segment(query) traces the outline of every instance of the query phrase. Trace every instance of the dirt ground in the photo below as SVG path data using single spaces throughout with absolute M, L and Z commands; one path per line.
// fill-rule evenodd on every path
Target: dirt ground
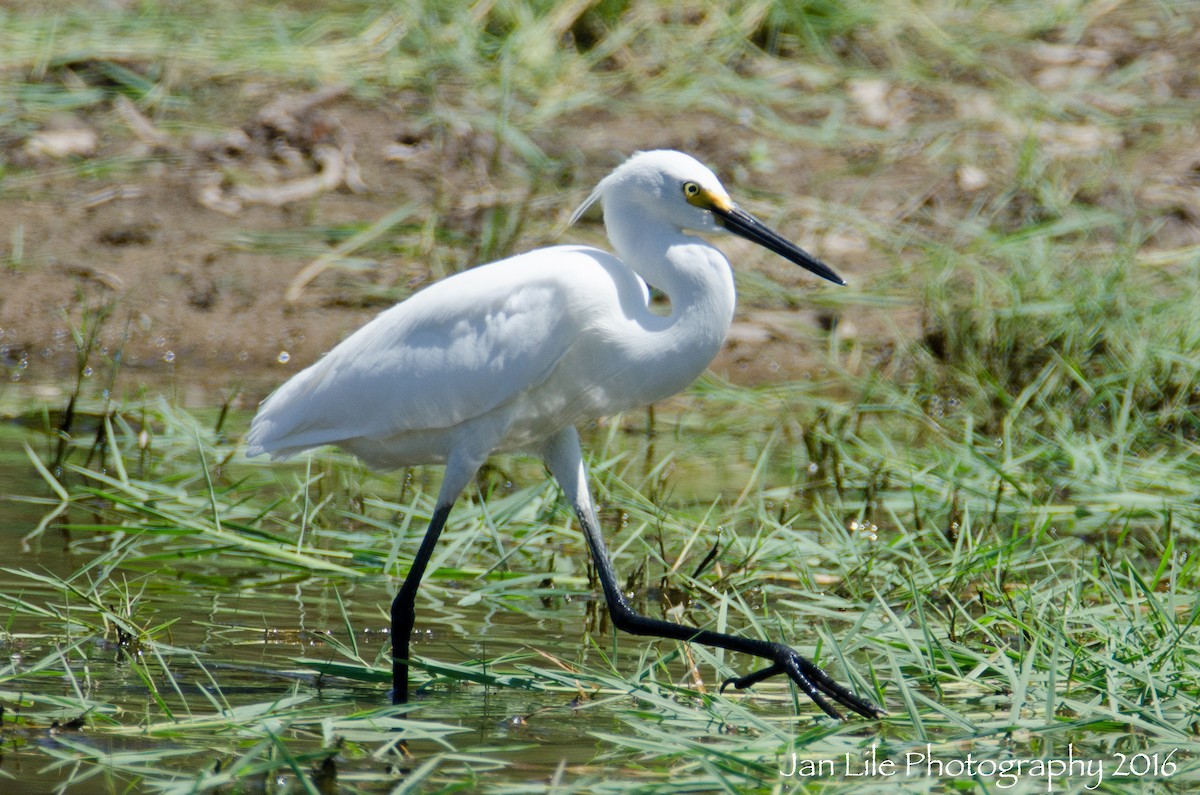
M 772 150 L 772 169 L 750 173 L 755 140 L 727 120 L 698 114 L 675 120 L 610 118 L 592 110 L 536 140 L 555 165 L 553 173 L 535 175 L 486 132 L 465 128 L 420 129 L 412 123 L 411 97 L 363 100 L 340 88 L 282 96 L 270 85 L 219 86 L 208 100 L 223 119 L 197 132 L 196 122 L 155 123 L 122 97 L 58 117 L 29 135 L 0 137 L 8 164 L 0 204 L 0 296 L 0 369 L 11 380 L 59 382 L 75 371 L 75 333 L 101 308 L 110 311 L 97 339 L 96 369 L 119 350 L 126 383 L 170 375 L 219 387 L 237 381 L 255 385 L 254 397 L 314 360 L 384 307 L 443 275 L 476 264 L 497 209 L 524 212 L 512 251 L 572 240 L 604 245 L 597 212 L 576 229 L 566 229 L 568 216 L 598 178 L 636 149 L 667 147 L 689 151 L 712 165 L 748 206 L 858 285 L 890 271 L 906 256 L 857 231 L 855 218 L 819 218 L 795 207 L 855 208 L 867 222 L 901 230 L 917 207 L 953 231 L 957 213 L 977 202 L 971 181 L 988 178 L 987 167 L 932 168 L 917 142 L 895 151 L 791 145 Z M 870 341 L 849 354 L 866 358 L 921 335 L 918 299 L 890 298 L 885 310 L 838 313 L 836 298 L 815 309 L 809 290 L 830 290 L 809 275 L 738 240 L 720 242 L 735 264 L 744 296 L 726 348 L 712 369 L 739 384 L 802 377 L 816 367 L 826 331 L 835 323 L 842 338 Z M 1200 241 L 1195 202 L 1195 143 L 1181 139 L 1170 151 L 1145 151 L 1134 175 L 1114 176 L 1146 208 L 1151 248 L 1187 247 Z M 332 230 L 375 221 L 406 205 L 410 215 L 353 255 L 366 265 L 356 270 L 312 267 L 347 241 Z M 910 114 L 918 99 L 862 91 L 860 111 L 869 122 L 871 102 Z M 1068 150 L 1081 148 L 1076 127 L 1048 127 Z M 772 216 L 774 197 L 797 197 L 786 216 Z M 1135 146 L 1116 138 L 1092 143 L 1102 147 Z M 950 116 L 973 110 L 943 108 Z
M 746 155 L 718 119 L 690 119 L 683 132 L 653 123 L 634 126 L 612 119 L 580 118 L 579 127 L 543 143 L 552 157 L 580 172 L 555 175 L 572 189 L 545 186 L 527 202 L 528 185 L 497 183 L 506 177 L 519 184 L 526 175 L 490 161 L 495 141 L 474 131 L 415 132 L 405 121 L 403 102 L 366 103 L 339 91 L 269 98 L 243 86 L 232 105 L 242 116 L 222 132 L 187 135 L 164 131 L 120 101 L 101 112 L 66 116 L 14 149 L 15 175 L 0 200 L 0 236 L 16 255 L 0 277 L 0 364 L 13 378 L 45 382 L 74 375 L 74 331 L 101 308 L 110 310 L 100 332 L 96 368 L 118 350 L 125 379 L 154 379 L 167 373 L 216 384 L 237 380 L 270 385 L 311 362 L 386 305 L 446 273 L 470 265 L 468 246 L 419 258 L 387 252 L 362 271 L 325 270 L 288 300 L 295 277 L 335 243 L 306 239 L 303 251 L 285 243 L 299 230 L 371 222 L 405 203 L 413 203 L 406 234 L 420 225 L 431 207 L 460 240 L 482 234 L 488 209 L 519 200 L 529 212 L 515 251 L 568 240 L 604 245 L 598 212 L 577 229 L 567 229 L 566 220 L 594 182 L 634 149 L 681 148 L 708 160 L 720 173 Z M 715 371 L 738 382 L 796 377 L 814 364 L 803 352 L 833 317 L 817 310 L 758 306 L 746 301 Z M 798 223 L 784 231 L 852 278 L 871 265 L 861 240 L 811 240 Z M 816 281 L 784 261 L 776 263 L 734 239 L 721 242 L 735 260 L 743 253 L 801 296 Z M 785 171 L 772 175 L 766 190 L 804 190 L 808 177 L 798 157 Z M 364 286 L 391 292 L 382 300 Z M 278 238 L 280 245 L 246 243 Z

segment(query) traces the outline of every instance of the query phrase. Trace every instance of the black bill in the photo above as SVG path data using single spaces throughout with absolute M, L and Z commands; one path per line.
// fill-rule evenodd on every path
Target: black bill
M 825 279 L 840 285 L 845 285 L 846 281 L 819 260 L 781 236 L 736 205 L 725 211 L 714 206 L 711 210 L 720 223 L 729 231 L 758 244 Z

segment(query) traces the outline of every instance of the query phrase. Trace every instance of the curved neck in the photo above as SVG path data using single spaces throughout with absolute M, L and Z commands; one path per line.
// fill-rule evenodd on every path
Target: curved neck
M 670 313 L 662 317 L 648 312 L 642 325 L 650 335 L 639 343 L 644 349 L 643 359 L 655 368 L 672 392 L 681 389 L 697 377 L 720 350 L 733 318 L 736 296 L 730 264 L 719 250 L 701 238 L 686 234 L 634 205 L 614 202 L 621 210 L 604 209 L 606 230 L 618 256 L 646 282 L 665 293 L 670 302 Z

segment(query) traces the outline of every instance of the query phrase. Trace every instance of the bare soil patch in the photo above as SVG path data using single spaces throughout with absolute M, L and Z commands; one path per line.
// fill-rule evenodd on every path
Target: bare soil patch
M 566 239 L 601 243 L 599 227 L 565 230 L 565 221 L 586 188 L 526 196 L 532 186 L 496 182 L 519 171 L 494 162 L 495 141 L 473 131 L 420 131 L 406 126 L 402 102 L 365 103 L 336 90 L 286 125 L 246 106 L 247 118 L 220 134 L 170 134 L 121 107 L 59 120 L 59 126 L 19 152 L 27 169 L 0 202 L 9 237 L 19 234 L 25 258 L 4 272 L 0 303 L 0 356 L 17 377 L 40 379 L 68 375 L 75 361 L 71 330 L 79 325 L 87 307 L 115 306 L 101 337 L 101 351 L 122 356 L 122 367 L 152 376 L 172 372 L 211 382 L 239 378 L 270 383 L 309 363 L 392 301 L 375 298 L 362 285 L 399 297 L 450 271 L 469 266 L 470 247 L 415 257 L 385 256 L 367 271 L 324 270 L 288 301 L 289 285 L 319 254 L 246 241 L 279 238 L 313 228 L 371 222 L 406 201 L 431 210 L 462 240 L 482 233 L 486 211 L 506 203 L 527 202 L 529 216 L 513 250 L 520 251 Z M 597 179 L 624 154 L 640 148 L 673 147 L 689 150 L 717 165 L 739 162 L 737 139 L 716 118 L 689 125 L 685 133 L 660 125 L 637 125 L 589 114 L 577 130 L 561 130 L 548 150 Z M 804 340 L 834 321 L 826 312 L 780 312 L 746 303 L 716 370 L 736 380 L 772 380 L 797 374 L 814 365 Z M 331 182 L 321 149 L 350 155 L 337 169 L 354 173 Z M 808 182 L 798 161 L 774 180 L 779 188 Z M 802 289 L 806 278 L 772 262 L 773 275 Z M 731 256 L 745 251 L 736 241 L 723 241 Z M 332 248 L 336 241 L 309 240 L 305 245 Z M 838 263 L 839 269 L 853 274 L 861 263 Z M 74 152 L 46 151 L 56 141 Z M 422 210 L 416 209 L 411 223 L 421 224 Z

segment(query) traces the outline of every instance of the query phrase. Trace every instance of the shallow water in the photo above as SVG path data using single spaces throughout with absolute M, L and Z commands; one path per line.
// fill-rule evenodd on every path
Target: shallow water
M 453 514 L 439 548 L 448 555 L 421 589 L 413 649 L 433 679 L 404 713 L 388 709 L 388 606 L 398 584 L 397 550 L 414 551 L 425 528 L 416 513 L 408 527 L 403 515 L 438 484 L 437 471 L 378 478 L 341 460 L 276 466 L 238 460 L 211 467 L 225 518 L 298 544 L 299 506 L 325 511 L 304 540 L 314 560 L 346 564 L 350 571 L 331 575 L 170 532 L 172 523 L 143 513 L 129 532 L 87 530 L 87 524 L 109 522 L 84 499 L 69 508 L 70 532 L 51 522 L 39 536 L 23 541 L 58 503 L 22 446 L 50 462 L 55 446 L 37 412 L 0 425 L 0 706 L 0 793 L 8 780 L 31 792 L 189 792 L 196 783 L 237 792 L 303 792 L 301 773 L 320 792 L 388 792 L 399 786 L 481 792 L 542 791 L 557 780 L 583 792 L 796 790 L 806 761 L 833 766 L 812 780 L 846 788 L 988 784 L 1008 792 L 1059 791 L 1045 777 L 922 773 L 910 777 L 868 766 L 874 745 L 893 764 L 931 747 L 934 764 L 951 765 L 977 760 L 1085 758 L 1103 766 L 1112 784 L 1121 759 L 1140 752 L 1140 764 L 1171 756 L 1177 765 L 1196 757 L 1196 743 L 1167 733 L 1150 739 L 1107 717 L 1073 721 L 1068 709 L 1035 704 L 1011 717 L 1012 680 L 998 674 L 1004 657 L 928 675 L 931 650 L 951 643 L 944 629 L 922 637 L 903 581 L 886 599 L 863 591 L 851 600 L 803 581 L 837 583 L 839 557 L 880 551 L 896 537 L 861 519 L 855 495 L 842 508 L 847 535 L 825 533 L 803 494 L 812 470 L 803 448 L 761 410 L 754 412 L 661 413 L 651 435 L 642 414 L 585 432 L 595 471 L 605 468 L 611 502 L 602 516 L 621 578 L 647 563 L 651 572 L 624 584 L 645 613 L 661 615 L 680 595 L 659 592 L 662 566 L 646 548 L 695 566 L 713 540 L 710 506 L 727 518 L 753 482 L 759 504 L 740 519 L 741 548 L 726 546 L 716 565 L 731 565 L 755 546 L 759 526 L 789 527 L 784 558 L 754 587 L 735 594 L 802 651 L 871 636 L 845 663 L 884 683 L 894 719 L 833 724 L 781 683 L 763 684 L 752 695 L 711 698 L 722 676 L 757 668 L 752 660 L 611 633 L 587 579 L 585 547 L 552 499 L 541 501 L 544 472 L 537 462 L 500 457 Z M 127 439 L 127 467 L 148 470 L 147 479 L 191 496 L 203 516 L 206 490 L 190 431 L 170 431 L 162 419 L 149 426 L 151 459 L 141 462 Z M 221 395 L 179 389 L 210 428 Z M 713 624 L 732 603 L 698 593 L 694 621 Z M 907 676 L 924 722 L 909 719 L 894 682 Z M 896 481 L 893 494 L 871 493 L 902 510 L 915 500 L 909 484 Z M 283 521 L 257 522 L 236 515 L 243 500 Z M 993 652 L 975 642 L 956 651 L 962 661 Z M 73 489 L 95 483 L 68 469 L 62 481 Z M 1098 782 L 1083 772 L 1066 783 L 1078 789 Z M 1169 784 L 1200 779 L 1193 763 L 1186 779 L 1151 775 Z M 208 452 L 227 456 L 237 443 L 226 438 Z M 930 595 L 924 610 L 943 610 L 945 595 Z M 213 781 L 229 770 L 245 771 L 237 783 Z M 243 406 L 229 426 L 244 429 L 249 411 Z M 490 674 L 510 677 L 499 685 L 475 683 Z M 237 491 L 248 477 L 264 494 Z M 143 640 L 122 635 L 123 621 Z M 338 775 L 323 777 L 327 757 Z
M 167 740 L 138 736 L 136 727 L 175 719 L 185 726 L 200 716 L 214 714 L 214 705 L 234 710 L 299 695 L 336 715 L 381 709 L 388 705 L 388 685 L 317 676 L 301 659 L 344 660 L 325 638 L 356 645 L 363 661 L 386 667 L 389 644 L 387 609 L 399 581 L 363 568 L 362 578 L 336 581 L 295 571 L 261 569 L 221 557 L 96 566 L 125 540 L 113 535 L 61 530 L 55 522 L 31 540 L 24 540 L 53 507 L 53 494 L 22 448 L 29 443 L 46 462 L 52 458 L 53 440 L 28 428 L 41 422 L 35 413 L 27 422 L 0 424 L 0 560 L 0 592 L 22 604 L 49 609 L 43 616 L 12 608 L 0 638 L 7 663 L 0 698 L 8 707 L 0 772 L 30 787 L 83 793 L 138 784 L 139 774 L 105 767 L 115 758 L 170 753 L 160 764 L 169 770 L 211 770 L 219 758 L 208 732 L 185 727 Z M 508 598 L 494 574 L 481 585 L 469 577 L 427 583 L 419 600 L 414 653 L 437 664 L 503 658 L 506 670 L 519 672 L 522 659 L 550 668 L 588 662 L 632 674 L 642 665 L 651 646 L 636 637 L 614 640 L 607 626 L 596 627 L 595 595 L 567 569 L 567 576 L 556 583 L 559 596 Z M 620 714 L 579 698 L 583 689 L 546 692 L 441 681 L 416 695 L 413 718 L 458 727 L 448 738 L 457 754 L 480 757 L 466 766 L 486 778 L 488 786 L 547 779 L 562 767 L 585 776 L 605 746 L 596 736 L 621 732 Z M 340 780 L 386 791 L 396 759 L 339 758 Z M 88 603 L 101 603 L 142 630 L 154 641 L 142 644 L 124 638 L 114 625 L 101 625 Z M 431 740 L 410 743 L 410 769 L 446 747 Z M 321 752 L 331 737 L 293 737 L 290 750 Z M 518 461 L 505 464 L 536 484 L 540 469 Z M 287 776 L 261 784 L 268 791 L 288 791 L 296 783 Z M 74 524 L 88 523 L 86 512 L 74 507 L 66 514 Z M 489 558 L 488 539 L 477 539 L 483 559 Z M 414 547 L 422 530 L 412 529 L 406 544 Z M 686 682 L 686 672 L 676 664 L 676 681 Z M 133 733 L 109 731 L 115 725 L 134 728 Z M 80 727 L 62 725 L 83 716 Z M 710 468 L 691 485 L 718 471 Z M 534 583 L 522 579 L 523 594 Z M 46 504 L 22 501 L 32 495 Z M 88 747 L 99 757 L 86 761 Z

